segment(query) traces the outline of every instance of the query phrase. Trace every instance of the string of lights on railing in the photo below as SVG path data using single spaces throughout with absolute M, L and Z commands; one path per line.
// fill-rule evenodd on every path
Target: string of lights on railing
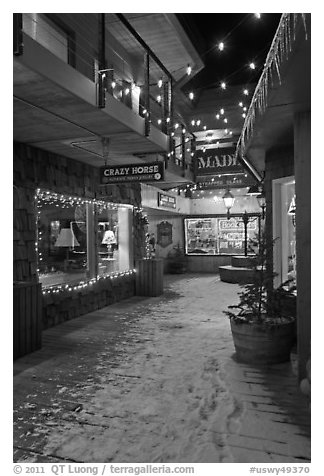
M 292 43 L 295 39 L 298 19 L 301 18 L 304 28 L 306 41 L 308 37 L 306 25 L 305 13 L 283 13 L 266 59 L 263 70 L 256 87 L 248 110 L 245 117 L 245 121 L 243 127 L 237 146 L 236 155 L 244 156 L 245 146 L 247 140 L 253 132 L 253 128 L 257 113 L 263 113 L 267 104 L 267 97 L 269 85 L 269 80 L 273 81 L 273 76 L 276 72 L 280 84 L 281 81 L 280 66 L 284 58 L 287 59 L 292 50 Z

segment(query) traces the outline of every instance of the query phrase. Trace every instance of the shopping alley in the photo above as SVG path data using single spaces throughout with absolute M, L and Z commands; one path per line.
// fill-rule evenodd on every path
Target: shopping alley
M 311 13 L 13 13 L 13 160 L 13 303 L 13 462 L 53 462 L 277 463 L 310 463 L 311 358 Z

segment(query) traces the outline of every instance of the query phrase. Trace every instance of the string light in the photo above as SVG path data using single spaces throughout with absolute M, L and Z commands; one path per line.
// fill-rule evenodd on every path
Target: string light
M 216 114 L 216 119 L 218 119 L 219 121 L 220 115 L 218 114 Z
M 220 114 L 222 115 L 226 112 L 225 111 L 222 107 L 220 110 Z
M 160 102 L 161 102 L 162 98 L 161 99 L 161 95 L 158 95 L 157 97 L 157 101 Z
M 199 118 L 197 121 L 197 126 L 200 126 L 201 122 L 201 121 Z
M 242 107 L 243 107 L 243 102 L 239 102 L 239 106 Z
M 242 117 L 245 118 L 246 116 L 245 112 L 244 114 L 243 112 Z
M 224 123 L 227 123 L 228 122 L 227 118 L 224 118 Z
M 195 120 L 192 120 L 191 123 L 192 126 L 196 125 L 195 124 Z
M 177 122 L 174 126 L 175 130 L 176 129 L 180 126 L 179 125 Z

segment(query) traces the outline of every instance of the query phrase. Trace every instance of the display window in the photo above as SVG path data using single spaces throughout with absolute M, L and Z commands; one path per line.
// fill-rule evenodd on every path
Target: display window
M 185 254 L 196 255 L 206 254 L 211 255 L 244 255 L 245 232 L 244 225 L 241 216 L 232 215 L 229 219 L 225 216 L 207 218 L 203 217 L 199 218 L 188 218 L 184 219 L 185 238 Z M 251 215 L 247 227 L 247 239 L 254 238 L 259 232 L 259 215 Z
M 45 288 L 65 284 L 73 284 L 86 281 L 100 276 L 130 269 L 133 265 L 132 260 L 131 232 L 132 226 L 132 206 L 95 201 L 87 201 L 80 198 L 67 196 L 39 190 L 36 195 L 37 203 L 37 239 L 38 273 L 39 281 Z
M 295 287 L 297 278 L 296 269 L 296 241 L 295 218 L 296 210 L 295 187 L 295 181 L 293 176 L 279 179 L 273 181 L 273 236 L 275 240 L 274 253 L 274 270 L 276 274 L 275 284 L 279 285 L 284 282 L 289 281 L 289 287 Z

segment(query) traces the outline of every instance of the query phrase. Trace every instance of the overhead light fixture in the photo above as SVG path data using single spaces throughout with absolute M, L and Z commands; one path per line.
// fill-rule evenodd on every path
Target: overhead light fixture
M 228 189 L 222 198 L 227 209 L 227 219 L 230 219 L 230 210 L 232 207 L 234 203 L 235 199 L 233 195 L 231 193 L 229 189 Z
M 262 210 L 262 219 L 263 221 L 265 217 L 266 199 L 265 194 L 263 190 L 262 191 L 259 195 L 256 196 L 259 205 Z
M 261 192 L 262 194 L 263 188 L 261 183 L 256 183 L 250 187 L 247 193 L 248 195 L 255 196 L 260 195 Z

